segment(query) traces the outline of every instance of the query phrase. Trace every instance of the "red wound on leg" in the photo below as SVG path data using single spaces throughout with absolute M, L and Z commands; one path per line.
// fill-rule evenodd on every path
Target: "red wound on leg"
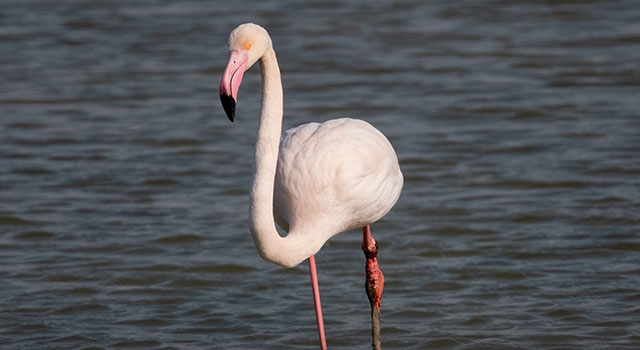
M 380 308 L 381 301 L 384 285 L 384 276 L 378 264 L 377 253 L 378 250 L 377 243 L 370 233 L 368 226 L 363 229 L 363 244 L 362 248 L 366 259 L 366 282 L 365 282 L 367 294 L 371 304 L 379 308 Z

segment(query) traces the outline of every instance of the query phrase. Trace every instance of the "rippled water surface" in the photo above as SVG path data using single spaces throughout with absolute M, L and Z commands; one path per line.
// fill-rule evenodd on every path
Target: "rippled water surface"
M 306 264 L 287 271 L 259 259 L 247 228 L 248 198 L 260 96 L 259 69 L 246 73 L 234 125 L 228 122 L 218 102 L 217 88 L 227 57 L 226 36 L 239 22 L 256 21 L 270 30 L 283 72 L 286 127 L 348 115 L 366 119 L 388 135 L 397 151 L 405 177 L 404 191 L 394 210 L 373 227 L 387 281 L 382 308 L 382 341 L 386 349 L 637 349 L 640 344 L 640 8 L 636 1 L 449 1 L 292 2 L 192 1 L 4 1 L 0 16 L 0 346 L 4 349 L 315 349 L 318 343 Z M 365 293 L 359 232 L 335 236 L 317 256 L 329 346 L 335 349 L 368 349 L 370 341 L 368 302 Z

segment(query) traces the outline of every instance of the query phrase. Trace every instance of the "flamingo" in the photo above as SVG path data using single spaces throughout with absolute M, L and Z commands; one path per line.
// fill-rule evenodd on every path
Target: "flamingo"
M 283 92 L 280 72 L 270 36 L 264 28 L 256 24 L 246 23 L 233 30 L 229 37 L 230 57 L 220 84 L 220 99 L 229 121 L 234 122 L 237 97 L 243 74 L 256 63 L 260 62 L 263 90 L 260 121 L 256 141 L 254 178 L 250 195 L 250 229 L 257 252 L 263 259 L 286 268 L 293 268 L 308 258 L 321 350 L 326 348 L 326 343 L 316 268 L 315 255 L 330 238 L 342 232 L 362 227 L 363 237 L 362 248 L 366 257 L 366 290 L 371 305 L 373 348 L 380 349 L 379 310 L 384 281 L 377 259 L 377 243 L 371 235 L 369 225 L 387 214 L 398 200 L 403 184 L 403 176 L 400 170 L 396 154 L 391 144 L 383 134 L 365 121 L 347 118 L 330 120 L 323 123 L 309 123 L 281 132 L 283 115 Z M 277 232 L 276 223 L 288 233 L 283 237 Z

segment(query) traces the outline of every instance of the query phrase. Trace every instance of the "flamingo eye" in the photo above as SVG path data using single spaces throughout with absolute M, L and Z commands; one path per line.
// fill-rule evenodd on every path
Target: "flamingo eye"
M 251 48 L 253 44 L 254 43 L 250 41 L 246 41 L 243 46 L 244 46 L 244 49 L 247 50 L 251 49 Z

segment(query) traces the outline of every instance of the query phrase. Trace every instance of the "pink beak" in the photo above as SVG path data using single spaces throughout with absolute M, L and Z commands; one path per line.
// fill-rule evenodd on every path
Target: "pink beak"
M 244 50 L 239 51 L 231 51 L 229 61 L 224 72 L 220 85 L 220 97 L 223 108 L 230 121 L 234 122 L 235 113 L 235 109 L 239 87 L 241 83 L 243 75 L 247 68 L 247 63 L 248 51 Z

